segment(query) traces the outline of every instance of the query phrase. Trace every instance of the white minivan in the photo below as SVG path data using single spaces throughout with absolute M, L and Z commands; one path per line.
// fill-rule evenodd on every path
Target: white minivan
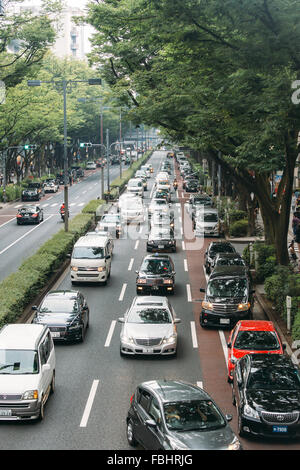
M 0 331 L 0 420 L 23 420 L 44 419 L 44 407 L 50 393 L 54 392 L 55 386 L 55 353 L 53 341 L 48 327 L 45 325 L 27 323 L 29 324 L 9 324 L 4 326 Z
M 110 239 L 109 237 L 83 236 L 74 245 L 71 257 L 71 265 L 70 269 L 71 275 L 71 280 L 72 284 L 79 282 L 93 282 L 106 284 L 111 272 L 111 254 Z

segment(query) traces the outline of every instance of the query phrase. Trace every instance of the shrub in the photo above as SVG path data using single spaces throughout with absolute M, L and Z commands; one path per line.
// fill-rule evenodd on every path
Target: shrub
M 233 209 L 228 212 L 230 223 L 234 223 L 235 222 L 243 219 L 247 219 L 247 214 L 246 212 L 241 210 Z
M 103 204 L 105 204 L 105 201 L 98 199 L 94 200 L 92 200 L 82 209 L 82 213 L 85 214 L 96 214 L 98 208 Z
M 237 237 L 241 237 L 247 235 L 248 225 L 248 220 L 246 219 L 241 219 L 243 220 L 238 220 L 230 225 L 229 230 L 230 236 Z

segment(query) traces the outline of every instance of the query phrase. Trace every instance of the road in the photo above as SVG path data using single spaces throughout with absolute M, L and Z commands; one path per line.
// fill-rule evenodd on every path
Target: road
M 137 269 L 146 253 L 147 224 L 135 228 L 130 237 L 115 241 L 111 275 L 107 286 L 88 286 L 84 284 L 77 288 L 86 296 L 90 310 L 90 326 L 83 344 L 56 344 L 56 390 L 47 403 L 44 421 L 32 423 L 0 422 L 1 443 L 0 448 L 6 450 L 131 450 L 126 439 L 126 418 L 131 396 L 139 383 L 156 378 L 179 379 L 198 384 L 211 394 L 225 414 L 233 414 L 232 428 L 237 434 L 237 423 L 235 410 L 231 402 L 231 388 L 226 379 L 226 340 L 230 332 L 216 329 L 202 329 L 199 324 L 200 296 L 199 287 L 205 286 L 206 279 L 203 267 L 203 255 L 210 238 L 195 244 L 191 236 L 189 218 L 185 212 L 185 196 L 180 187 L 172 205 L 177 215 L 177 252 L 171 255 L 175 265 L 176 275 L 175 295 L 169 298 L 181 322 L 178 326 L 178 352 L 176 358 L 123 358 L 119 353 L 121 325 L 116 320 L 124 314 L 136 294 L 135 283 Z M 294 450 L 300 448 L 299 443 L 285 443 L 274 441 L 240 439 L 245 450 Z M 68 269 L 57 282 L 56 289 L 71 289 L 70 275 Z M 156 173 L 166 152 L 156 151 L 150 159 Z M 150 179 L 144 203 L 149 203 L 154 178 Z M 263 318 L 263 313 L 256 304 L 254 318 Z M 92 175 L 87 181 L 91 184 L 97 176 Z M 236 245 L 241 252 L 244 246 Z M 181 227 L 185 233 L 181 238 Z

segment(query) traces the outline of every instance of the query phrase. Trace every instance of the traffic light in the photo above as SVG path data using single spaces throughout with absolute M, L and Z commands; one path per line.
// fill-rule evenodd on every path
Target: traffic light
M 92 147 L 93 144 L 91 143 L 86 143 L 82 142 L 81 144 L 80 142 L 80 148 L 91 147 Z
M 27 144 L 23 146 L 23 149 L 26 150 L 35 150 L 37 147 L 37 145 L 33 144 Z

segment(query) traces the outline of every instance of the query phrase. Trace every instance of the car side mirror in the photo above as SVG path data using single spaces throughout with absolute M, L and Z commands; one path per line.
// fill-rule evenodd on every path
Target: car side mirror
M 287 346 L 286 343 L 284 343 L 282 344 L 283 350 L 286 350 Z
M 145 421 L 145 425 L 149 427 L 153 427 L 153 428 L 157 426 L 156 422 L 152 419 L 148 419 Z
M 226 414 L 225 417 L 228 423 L 229 422 L 233 419 L 233 416 L 230 414 Z
M 176 324 L 181 323 L 181 319 L 177 318 L 174 320 L 174 324 Z
M 231 342 L 228 342 L 227 345 L 228 348 L 231 348 L 232 345 Z
M 111 259 L 111 255 L 106 255 L 105 258 L 106 260 Z
M 32 310 L 37 311 L 38 307 L 35 305 L 33 305 L 32 308 Z
M 205 293 L 205 289 L 203 288 L 198 289 L 201 290 L 199 291 Z
M 51 369 L 50 364 L 43 364 L 42 369 L 42 373 L 43 373 L 50 370 Z
M 123 317 L 119 317 L 118 320 L 118 322 L 123 323 L 125 323 L 125 318 Z

